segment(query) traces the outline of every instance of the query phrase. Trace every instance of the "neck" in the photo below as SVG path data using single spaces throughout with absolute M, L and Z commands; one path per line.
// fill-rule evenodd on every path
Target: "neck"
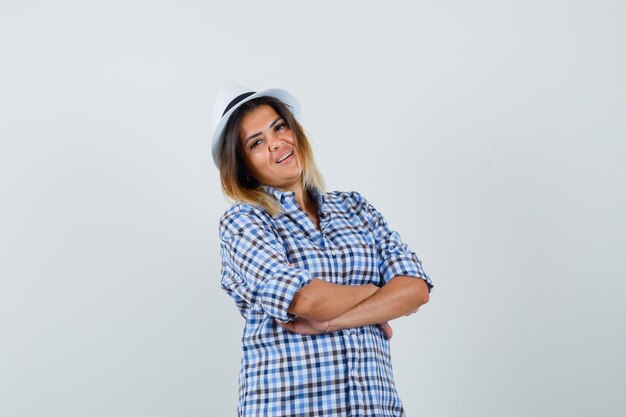
M 296 189 L 293 190 L 295 194 L 295 198 L 297 202 L 300 207 L 305 209 L 308 207 L 310 198 L 309 199 L 308 193 L 304 190 L 302 186 L 301 186 Z
M 298 204 L 304 211 L 319 229 L 319 222 L 318 209 L 316 201 L 307 193 L 301 185 L 291 191 L 294 191 L 296 200 Z

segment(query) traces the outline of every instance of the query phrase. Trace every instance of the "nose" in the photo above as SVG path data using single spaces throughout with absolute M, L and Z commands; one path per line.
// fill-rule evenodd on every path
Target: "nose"
M 280 149 L 284 143 L 284 140 L 278 137 L 274 136 L 268 140 L 269 147 L 271 151 L 274 151 Z

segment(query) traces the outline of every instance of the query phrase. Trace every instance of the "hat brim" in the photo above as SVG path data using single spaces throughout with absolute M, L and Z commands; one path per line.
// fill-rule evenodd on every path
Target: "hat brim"
M 270 89 L 258 92 L 257 92 L 244 99 L 238 103 L 222 116 L 217 126 L 214 131 L 212 139 L 212 154 L 215 165 L 219 168 L 218 162 L 220 149 L 221 149 L 224 138 L 225 128 L 231 115 L 242 105 L 247 102 L 256 98 L 263 97 L 273 97 L 278 99 L 291 108 L 292 113 L 296 119 L 299 119 L 300 105 L 297 99 L 290 93 L 285 90 L 279 89 Z

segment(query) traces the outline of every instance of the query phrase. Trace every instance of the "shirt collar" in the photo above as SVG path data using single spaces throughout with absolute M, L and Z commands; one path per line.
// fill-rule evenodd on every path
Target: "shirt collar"
M 295 200 L 295 193 L 290 191 L 282 191 L 274 187 L 270 186 L 265 186 L 265 185 L 261 187 L 265 190 L 265 192 L 273 196 L 283 205 L 290 200 Z
M 281 206 L 285 211 L 289 211 L 294 208 L 298 207 L 295 197 L 295 192 L 289 191 L 283 191 L 271 186 L 262 186 L 267 193 L 273 196 L 279 201 Z M 326 213 L 325 208 L 325 200 L 326 196 L 324 192 L 314 188 L 309 191 L 310 193 L 317 203 L 318 211 L 323 217 Z

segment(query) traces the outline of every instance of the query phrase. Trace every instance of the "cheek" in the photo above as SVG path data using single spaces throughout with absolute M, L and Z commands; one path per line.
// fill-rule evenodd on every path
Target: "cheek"
M 250 155 L 249 155 L 246 161 L 248 168 L 252 171 L 257 172 L 263 169 L 267 164 L 267 160 L 263 156 L 261 153 L 254 153 Z
M 284 132 L 282 136 L 281 135 L 281 139 L 288 143 L 292 145 L 296 145 L 296 141 L 294 133 L 291 131 L 287 131 L 289 132 Z

